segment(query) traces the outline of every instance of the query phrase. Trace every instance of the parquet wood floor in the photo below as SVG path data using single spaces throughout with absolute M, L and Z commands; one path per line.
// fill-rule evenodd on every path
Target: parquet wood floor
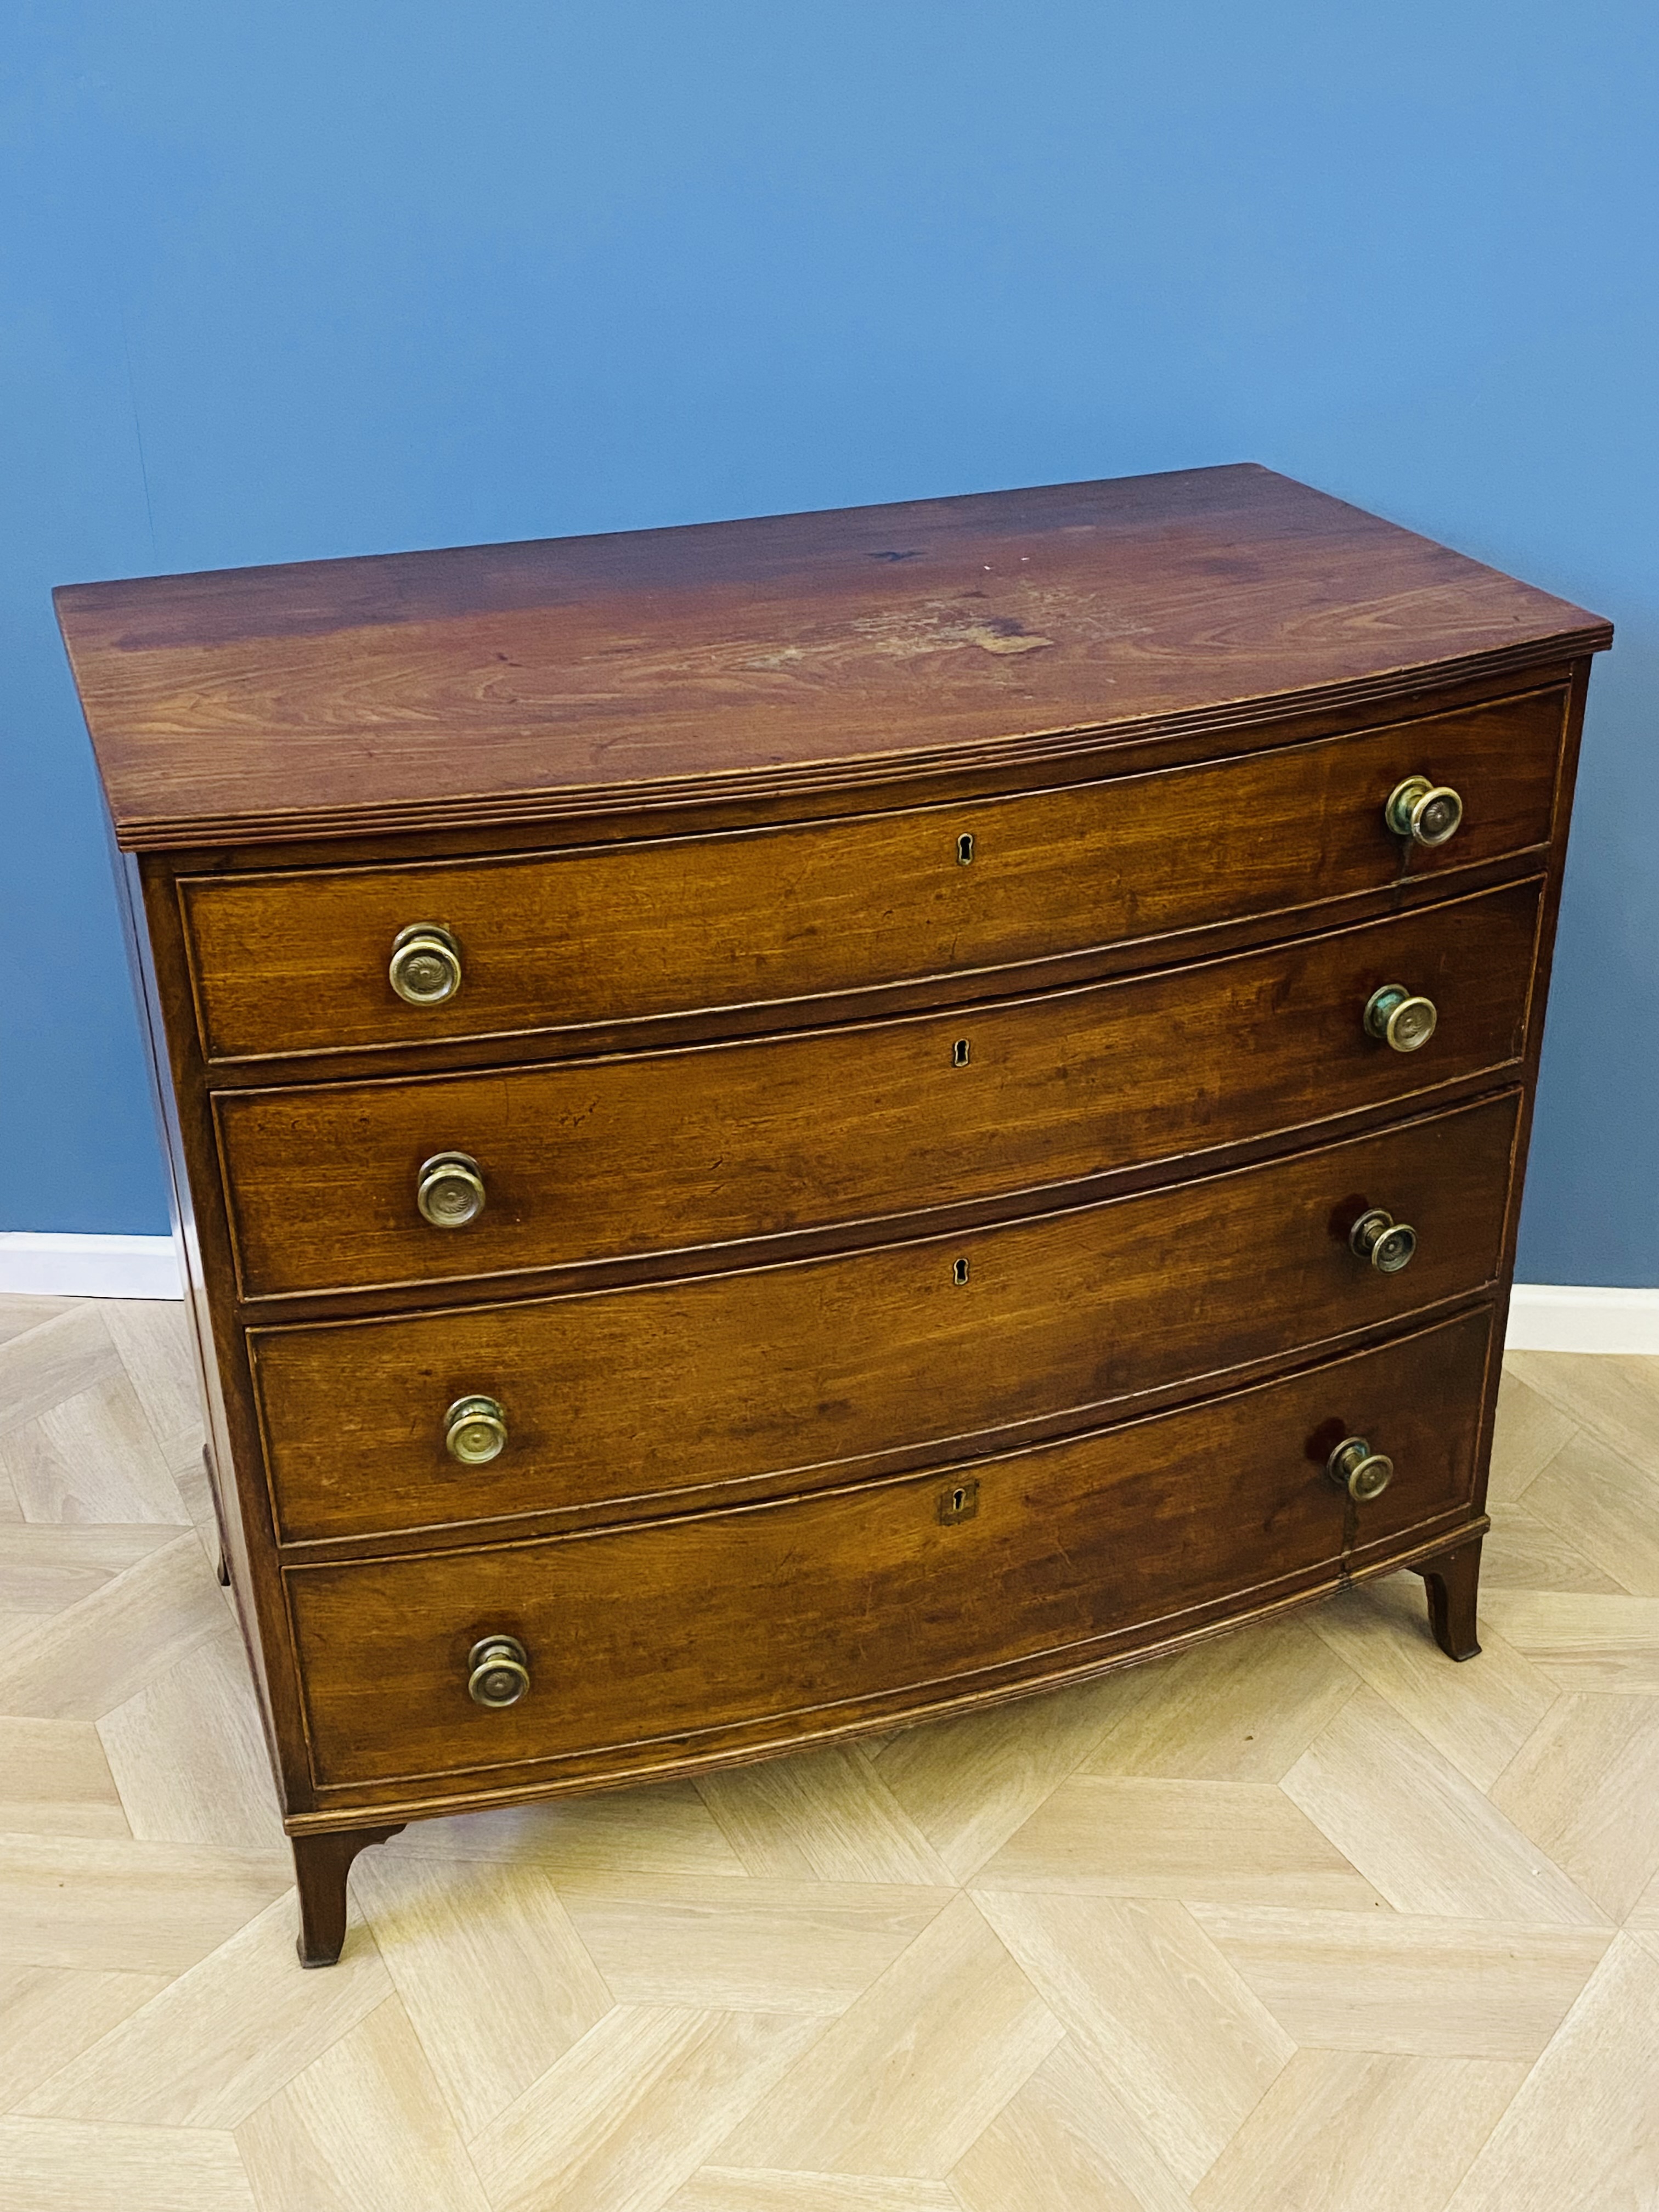
M 210 1570 L 190 1371 L 177 1308 L 0 1298 L 0 2212 L 1659 2212 L 1659 1361 L 1518 1355 L 1505 1376 L 1480 1658 L 1454 1668 L 1428 1642 L 1420 1584 L 1406 1576 L 1162 1663 L 974 1717 L 689 1784 L 415 1827 L 357 1863 L 352 1933 L 337 1970 L 299 1971 L 289 1867 L 237 1636 Z

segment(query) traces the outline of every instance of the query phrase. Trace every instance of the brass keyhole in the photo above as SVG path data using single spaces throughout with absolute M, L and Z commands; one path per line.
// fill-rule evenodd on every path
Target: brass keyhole
M 975 839 L 973 833 L 962 833 L 957 840 L 957 858 L 958 865 L 964 866 L 971 864 L 974 857 Z
M 953 1273 L 954 1282 L 958 1285 L 965 1285 L 969 1279 L 969 1262 L 965 1257 L 957 1259 L 954 1264 Z
M 938 1516 L 941 1523 L 948 1525 L 975 1516 L 977 1510 L 979 1484 L 977 1479 L 969 1479 L 942 1492 L 938 1500 Z
M 952 1045 L 952 1066 L 960 1067 L 969 1063 L 970 1048 L 968 1039 L 958 1039 Z

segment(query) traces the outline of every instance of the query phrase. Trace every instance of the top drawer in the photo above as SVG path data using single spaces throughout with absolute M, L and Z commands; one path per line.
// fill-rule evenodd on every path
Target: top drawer
M 182 878 L 179 885 L 204 1050 L 210 1062 L 508 1036 L 860 992 L 922 978 L 967 976 L 1099 947 L 1299 909 L 1382 888 L 1400 876 L 1405 852 L 1413 875 L 1503 859 L 1548 840 L 1566 692 L 1554 689 L 1387 728 L 1048 792 L 715 836 L 424 865 Z M 394 939 L 420 923 L 447 930 L 459 957 L 459 986 L 439 1003 L 405 1004 L 388 975 Z M 1467 816 L 1449 842 L 1432 848 L 1401 840 L 1384 823 L 1384 802 L 1403 778 L 1419 774 L 1461 793 Z

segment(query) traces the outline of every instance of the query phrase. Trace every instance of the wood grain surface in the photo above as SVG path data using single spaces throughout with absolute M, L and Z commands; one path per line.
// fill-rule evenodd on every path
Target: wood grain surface
M 1606 645 L 1606 622 L 1340 501 L 1251 465 L 815 515 L 69 587 L 57 603 L 118 839 L 129 848 L 441 825 L 455 814 L 533 818 L 562 793 L 779 787 L 856 759 L 871 773 L 933 755 L 1188 720 L 1224 727 L 1240 702 L 1311 702 L 1342 692 L 1399 693 L 1425 668 L 1510 669 Z
M 1533 851 L 1548 843 L 1566 695 L 1558 688 L 1376 731 L 999 801 L 979 800 L 775 829 L 450 864 L 183 878 L 179 887 L 206 1058 L 217 1060 L 544 1032 L 856 992 L 936 975 L 980 993 L 998 969 L 1129 941 L 1292 914 Z M 462 987 L 440 1006 L 410 1007 L 391 988 L 387 963 L 398 931 L 417 922 L 440 923 L 459 942 Z M 1463 826 L 1443 847 L 1403 846 L 1382 818 L 1387 796 L 1408 774 L 1455 787 L 1466 803 Z
M 1356 1553 L 1469 1505 L 1491 1316 L 1485 1311 L 1260 1388 L 1044 1448 L 838 1492 L 562 1540 L 288 1572 L 317 1779 L 321 1787 L 440 1775 L 450 1789 L 524 1761 L 568 1761 L 627 1748 L 640 1771 L 708 1750 L 816 1735 L 872 1711 L 885 1697 L 912 1712 L 943 1698 L 950 1684 L 986 1687 L 987 1671 L 1041 1662 L 1054 1676 L 1175 1632 L 1205 1603 L 1227 1598 L 1241 1611 L 1270 1585 Z M 530 1652 L 532 1691 L 512 1708 L 485 1711 L 466 1696 L 467 1655 L 477 1638 L 515 1635 Z M 1351 1432 L 1395 1459 L 1395 1479 L 1377 1499 L 1357 1509 L 1325 1473 L 1328 1451 Z
M 1076 1425 L 1097 1409 L 1352 1332 L 1397 1324 L 1438 1301 L 1484 1290 L 1499 1267 L 1518 1100 L 1510 1095 L 1226 1176 L 953 1237 L 627 1290 L 356 1323 L 258 1330 L 251 1343 L 280 1535 L 291 1543 L 555 1511 L 661 1512 L 681 1493 L 825 1482 L 1043 1423 Z M 503 1406 L 509 1442 L 495 1462 L 464 1468 L 443 1448 L 444 1412 L 460 1397 L 483 1393 Z M 1366 1206 L 1382 1205 L 1420 1232 L 1410 1267 L 1387 1277 L 1354 1257 L 1346 1232 Z
M 240 1091 L 216 1101 L 243 1288 L 249 1297 L 494 1274 L 765 1237 L 1054 1186 L 1395 1103 L 1514 1062 L 1523 1050 L 1539 899 L 1536 884 L 1523 884 L 1389 921 L 1129 981 L 945 1014 L 733 1044 L 445 1079 Z M 427 1158 L 455 1150 L 477 1158 L 489 1196 L 480 1218 L 460 1231 L 432 1228 L 414 1203 L 417 1172 Z M 1391 981 L 1431 997 L 1441 1015 L 1436 1036 L 1417 1053 L 1397 1054 L 1365 1034 L 1362 1014 L 1371 992 Z

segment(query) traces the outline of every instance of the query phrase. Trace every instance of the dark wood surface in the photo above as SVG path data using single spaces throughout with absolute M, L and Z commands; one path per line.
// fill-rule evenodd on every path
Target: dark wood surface
M 1088 1665 L 1097 1639 L 1135 1630 L 1152 1643 L 1170 1616 L 1408 1533 L 1468 1504 L 1491 1317 L 1485 1310 L 1399 1343 L 1167 1415 L 1001 1458 L 848 1491 L 544 1543 L 291 1571 L 288 1577 L 303 1669 L 317 1784 L 476 1783 L 482 1770 L 544 1760 L 603 1765 L 596 1754 L 624 1751 L 633 1765 L 668 1764 L 708 1737 L 810 1738 L 862 1703 L 924 1700 L 952 1681 L 1041 1659 L 1051 1668 Z M 517 1637 L 529 1654 L 531 1692 L 503 1711 L 477 1708 L 466 1694 L 466 1657 L 476 1639 L 497 1632 Z M 1356 1507 L 1324 1471 L 1332 1448 L 1354 1433 L 1395 1461 L 1394 1481 L 1371 1504 Z
M 1298 1131 L 1363 1108 L 1408 1103 L 1448 1083 L 1511 1066 L 1523 1050 L 1540 888 L 1534 882 L 1252 954 L 1010 1004 L 776 1039 L 477 1075 L 236 1092 L 217 1101 L 242 1285 L 249 1298 L 408 1281 L 436 1283 L 803 1232 L 825 1222 L 895 1218 L 958 1201 L 1066 1185 L 1121 1166 L 1220 1148 L 1265 1130 Z M 434 1229 L 416 1209 L 416 1170 L 428 1157 L 457 1150 L 477 1160 L 489 1195 L 482 1217 L 462 1230 Z M 1425 1047 L 1402 1055 L 1366 1036 L 1362 1014 L 1371 992 L 1393 980 L 1434 1000 L 1441 1022 Z
M 556 1514 L 641 1517 L 694 1502 L 824 1485 L 1006 1443 L 1019 1429 L 1079 1427 L 1120 1402 L 1203 1382 L 1328 1340 L 1400 1324 L 1444 1301 L 1486 1291 L 1499 1270 L 1518 1099 L 1516 1093 L 1244 1171 L 956 1237 L 896 1244 L 824 1260 L 524 1304 L 456 1309 L 401 1319 L 256 1331 L 252 1349 L 280 1535 L 290 1544 L 429 1529 L 440 1542 L 457 1524 Z M 507 1449 L 486 1466 L 459 1466 L 443 1449 L 443 1415 L 451 1403 L 480 1393 L 497 1399 L 509 1425 Z M 1347 1232 L 1375 1205 L 1416 1227 L 1421 1241 L 1408 1268 L 1387 1277 L 1353 1255 Z
M 1406 1564 L 1423 1571 L 1443 1650 L 1472 1652 L 1487 1454 L 1589 655 L 1611 635 L 1597 618 L 1268 472 L 1245 467 L 820 517 L 73 589 L 59 605 L 120 843 L 134 940 L 200 1343 L 225 1550 L 300 1864 L 307 1954 L 334 1955 L 351 1850 L 405 1817 L 716 1765 L 1069 1680 Z M 385 981 L 391 934 L 415 920 L 458 929 L 467 981 L 448 1009 L 405 1010 Z M 1380 824 L 1388 787 L 1418 769 L 1463 791 L 1467 823 L 1442 852 L 1401 847 Z M 477 1229 L 430 1231 L 412 1204 L 419 1160 L 452 1147 L 478 1156 L 492 1195 Z M 465 1697 L 465 1651 L 487 1629 L 525 1635 L 537 1686 L 524 1706 L 491 1716 Z M 471 1389 L 504 1399 L 513 1441 L 493 1468 L 464 1472 L 439 1449 L 443 1407 Z M 1391 980 L 1437 1000 L 1440 1033 L 1411 1058 L 1363 1037 L 1364 999 Z M 1424 1241 L 1405 1276 L 1374 1276 L 1342 1242 L 1364 1200 L 1413 1219 Z M 1326 1483 L 1322 1456 L 1346 1428 L 1395 1456 L 1395 1484 L 1362 1509 Z
M 1417 1569 L 1425 1582 L 1431 1631 L 1440 1649 L 1453 1661 L 1463 1662 L 1480 1656 L 1476 1617 L 1482 1534 L 1476 1533 L 1443 1554 L 1425 1562 Z
M 185 879 L 180 885 L 205 1054 L 212 1060 L 499 1037 L 758 1005 L 771 1006 L 775 1025 L 799 1015 L 793 1001 L 944 975 L 963 994 L 982 994 L 998 969 L 1133 940 L 1154 958 L 1158 938 L 1212 926 L 1292 916 L 1410 879 L 1445 878 L 1547 845 L 1567 694 L 1557 688 L 1498 704 L 1229 759 L 1021 797 L 513 860 Z M 393 992 L 386 969 L 397 933 L 413 922 L 441 923 L 459 941 L 462 988 L 442 1006 L 411 1008 Z M 1468 794 L 1464 825 L 1443 848 L 1401 843 L 1382 818 L 1387 795 L 1414 772 Z
M 310 1969 L 337 1964 L 343 1948 L 347 1922 L 347 1880 L 351 1864 L 362 1849 L 386 1841 L 401 1832 L 404 1823 L 294 1838 L 294 1852 L 301 1916 L 297 1952 L 301 1965 Z
M 1076 737 L 1188 725 L 1207 732 L 1333 697 L 1395 698 L 1420 690 L 1429 669 L 1443 682 L 1591 653 L 1610 640 L 1605 621 L 1352 507 L 1251 465 L 935 501 L 629 534 L 72 586 L 56 596 L 118 841 L 131 849 L 448 828 L 456 821 L 542 820 L 587 793 L 617 804 L 791 788 L 933 763 L 956 770 Z

